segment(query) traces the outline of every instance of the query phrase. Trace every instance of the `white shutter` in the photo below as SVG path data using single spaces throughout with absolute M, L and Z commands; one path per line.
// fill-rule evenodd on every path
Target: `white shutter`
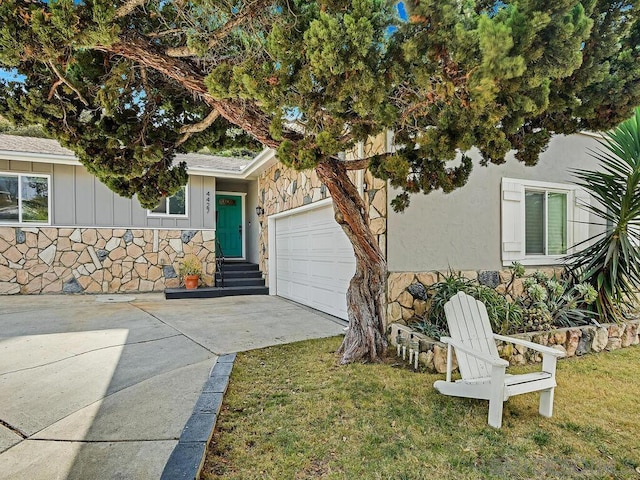
M 525 246 L 524 242 L 525 232 L 524 199 L 524 185 L 517 181 L 506 178 L 502 180 L 501 191 L 501 211 L 502 215 L 501 230 L 502 239 L 501 250 L 503 265 L 508 265 L 515 261 L 523 260 L 525 256 Z
M 591 198 L 588 192 L 579 188 L 574 191 L 573 224 L 573 242 L 572 247 L 577 246 L 576 248 L 571 248 L 568 253 L 573 253 L 576 251 L 582 250 L 588 245 L 585 243 L 581 243 L 589 239 L 589 212 L 588 208 L 591 203 Z

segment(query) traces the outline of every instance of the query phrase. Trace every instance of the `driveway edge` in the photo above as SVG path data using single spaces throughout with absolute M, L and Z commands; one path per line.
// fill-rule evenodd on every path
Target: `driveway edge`
M 207 444 L 211 438 L 222 403 L 223 397 L 228 385 L 230 376 L 236 357 L 236 353 L 219 356 L 212 369 L 191 415 L 182 432 L 178 443 L 171 454 L 162 473 L 161 480 L 192 480 L 197 479 L 203 466 Z

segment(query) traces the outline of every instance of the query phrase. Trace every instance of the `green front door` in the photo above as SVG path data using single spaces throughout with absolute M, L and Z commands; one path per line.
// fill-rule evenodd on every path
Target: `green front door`
M 221 194 L 216 196 L 216 237 L 221 246 L 224 257 L 242 257 L 243 234 L 242 215 L 242 196 Z

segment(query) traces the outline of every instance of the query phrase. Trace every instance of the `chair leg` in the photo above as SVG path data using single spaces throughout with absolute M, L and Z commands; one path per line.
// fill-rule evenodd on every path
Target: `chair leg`
M 488 424 L 495 428 L 501 428 L 502 420 L 503 404 L 505 400 L 505 388 L 504 383 L 506 370 L 506 366 L 501 366 L 493 365 L 491 373 L 491 390 L 489 398 L 489 405 Z
M 499 429 L 502 423 L 503 403 L 502 399 L 492 399 L 489 401 L 489 405 L 488 422 L 489 426 Z
M 551 417 L 553 412 L 554 392 L 555 388 L 549 388 L 551 389 L 541 391 L 540 398 L 539 411 L 540 415 L 547 417 Z

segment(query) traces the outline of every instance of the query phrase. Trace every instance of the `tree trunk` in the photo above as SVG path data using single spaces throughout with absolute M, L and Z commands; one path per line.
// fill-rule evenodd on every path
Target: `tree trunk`
M 356 272 L 350 283 L 347 293 L 347 308 L 350 325 L 344 340 L 338 352 L 341 356 L 341 363 L 362 362 L 372 362 L 379 361 L 387 346 L 384 328 L 384 303 L 386 272 L 386 261 L 373 234 L 370 229 L 368 212 L 355 186 L 348 177 L 346 167 L 338 161 L 331 159 L 319 164 L 315 170 L 331 194 L 334 203 L 335 219 L 341 226 L 352 244 L 356 260 Z

